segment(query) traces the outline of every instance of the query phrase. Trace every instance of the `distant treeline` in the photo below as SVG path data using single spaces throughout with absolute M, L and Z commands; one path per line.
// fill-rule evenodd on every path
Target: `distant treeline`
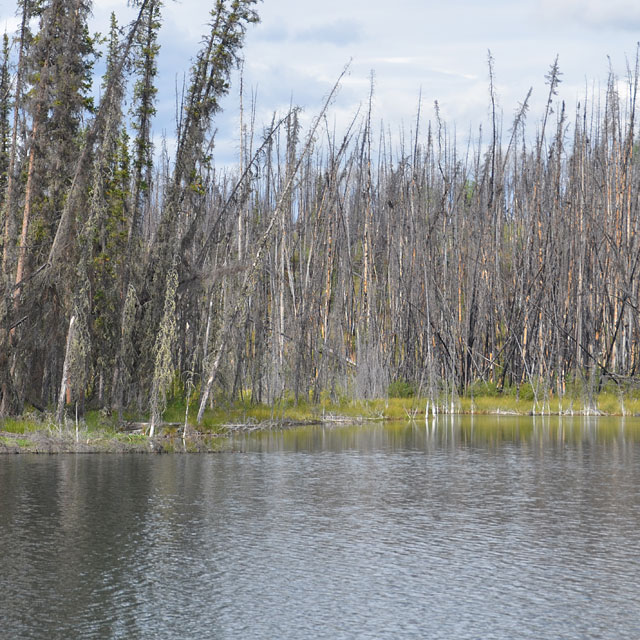
M 561 74 L 556 61 L 546 77 L 546 109 L 533 128 L 526 123 L 529 95 L 508 124 L 497 113 L 492 59 L 488 59 L 490 128 L 464 147 L 436 112 L 435 122 L 422 122 L 418 112 L 414 126 L 399 138 L 373 128 L 370 102 L 345 131 L 335 132 L 327 125 L 331 97 L 306 132 L 300 127 L 298 110 L 274 118 L 265 130 L 256 130 L 254 104 L 244 105 L 239 142 L 242 157 L 237 170 L 215 170 L 212 125 L 240 53 L 246 28 L 257 19 L 254 0 L 214 1 L 209 32 L 193 62 L 189 84 L 179 101 L 175 156 L 152 149 L 161 1 L 137 0 L 138 18 L 124 30 L 114 20 L 106 45 L 106 69 L 97 106 L 90 98 L 97 43 L 88 33 L 89 0 L 21 0 L 21 28 L 12 40 L 4 39 L 0 82 L 0 203 L 1 207 L 0 416 L 21 413 L 26 405 L 56 409 L 60 420 L 67 405 L 148 412 L 157 424 L 171 395 L 180 395 L 203 409 L 217 398 L 249 397 L 256 402 L 325 397 L 371 398 L 387 395 L 390 385 L 403 385 L 449 407 L 458 395 L 485 383 L 497 389 L 528 383 L 542 404 L 570 384 L 583 390 L 587 401 L 604 382 L 625 390 L 639 372 L 639 175 L 635 131 L 638 68 L 632 69 L 622 86 L 612 72 L 605 90 L 568 109 L 557 97 Z

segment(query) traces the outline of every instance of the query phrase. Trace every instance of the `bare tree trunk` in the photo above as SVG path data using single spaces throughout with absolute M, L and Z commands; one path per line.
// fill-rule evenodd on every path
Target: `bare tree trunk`
M 67 336 L 65 356 L 64 360 L 61 384 L 56 413 L 56 423 L 63 424 L 65 402 L 67 398 L 67 393 L 70 388 L 70 370 L 72 354 L 72 346 L 74 338 L 76 316 L 71 316 Z

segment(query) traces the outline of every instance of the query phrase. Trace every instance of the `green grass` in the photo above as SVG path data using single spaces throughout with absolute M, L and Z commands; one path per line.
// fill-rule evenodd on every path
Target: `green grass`
M 218 398 L 213 409 L 207 407 L 202 425 L 197 426 L 197 432 L 210 435 L 182 442 L 178 426 L 165 425 L 161 432 L 167 444 L 164 450 L 216 450 L 223 447 L 222 439 L 217 437 L 226 433 L 228 425 L 312 424 L 334 419 L 405 421 L 411 418 L 424 419 L 428 399 L 412 395 L 410 388 L 403 383 L 397 385 L 393 397 L 371 400 L 351 400 L 343 395 L 322 394 L 320 402 L 313 403 L 305 399 L 296 403 L 292 397 L 286 397 L 271 406 L 253 403 L 248 400 L 232 402 Z M 454 410 L 460 413 L 526 415 L 546 413 L 556 414 L 581 413 L 586 407 L 584 394 L 577 388 L 568 387 L 568 393 L 560 399 L 552 393 L 544 400 L 535 401 L 533 391 L 529 385 L 521 385 L 517 392 L 514 388 L 499 390 L 493 384 L 475 384 L 472 392 L 454 399 Z M 104 450 L 123 448 L 127 450 L 143 450 L 149 439 L 143 434 L 122 433 L 118 428 L 116 416 L 103 411 L 88 411 L 79 425 L 79 441 Z M 26 437 L 22 438 L 6 437 L 0 438 L 1 444 L 28 448 L 34 444 L 28 436 L 37 433 L 61 441 L 75 441 L 75 420 L 69 418 L 65 426 L 56 425 L 51 414 L 40 414 L 30 410 L 23 417 L 0 420 L 0 431 Z M 640 390 L 630 388 L 624 394 L 616 387 L 610 386 L 595 397 L 595 406 L 600 413 L 613 416 L 640 415 Z M 185 412 L 184 402 L 172 402 L 163 416 L 165 423 L 183 424 Z M 198 403 L 194 400 L 189 406 L 189 424 L 195 428 L 198 408 Z M 144 423 L 149 418 L 128 414 L 126 419 Z M 443 396 L 437 401 L 450 409 L 451 399 Z
M 34 430 L 34 421 L 27 418 L 8 418 L 4 420 L 0 420 L 0 429 L 6 432 L 16 434 L 22 434 Z
M 527 415 L 533 412 L 534 404 L 533 399 L 519 398 L 511 395 L 497 396 L 481 396 L 472 397 L 467 396 L 460 399 L 462 411 L 465 413 L 475 413 L 479 414 L 500 413 Z
M 16 446 L 24 448 L 29 447 L 32 443 L 31 439 L 23 438 L 10 438 L 3 435 L 0 439 L 0 443 L 10 446 Z
M 112 437 L 117 440 L 124 443 L 131 444 L 139 444 L 147 442 L 148 437 L 143 434 L 131 433 L 114 433 Z
M 404 420 L 414 415 L 424 414 L 427 399 L 414 397 L 395 397 L 393 398 L 349 401 L 343 398 L 337 401 L 324 398 L 318 403 L 302 401 L 297 404 L 292 400 L 277 401 L 273 406 L 262 404 L 254 404 L 248 401 L 229 402 L 224 400 L 216 402 L 213 410 L 208 408 L 205 412 L 201 430 L 214 432 L 222 430 L 227 424 L 251 424 L 272 423 L 305 424 L 320 422 L 336 418 L 376 420 Z M 181 417 L 180 422 L 184 421 L 184 406 L 180 407 L 173 406 L 168 408 L 164 416 L 165 422 L 174 422 L 177 416 Z M 196 424 L 197 407 L 189 413 L 189 424 Z

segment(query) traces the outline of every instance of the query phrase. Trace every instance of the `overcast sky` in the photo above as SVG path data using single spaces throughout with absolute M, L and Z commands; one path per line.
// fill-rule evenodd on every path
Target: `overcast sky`
M 307 119 L 314 115 L 347 62 L 353 61 L 331 115 L 340 129 L 368 98 L 371 72 L 375 74 L 374 118 L 393 130 L 414 121 L 420 94 L 424 118 L 433 118 L 433 101 L 438 100 L 442 117 L 464 139 L 486 119 L 488 108 L 487 50 L 493 54 L 500 107 L 508 121 L 530 87 L 534 90 L 529 122 L 535 121 L 546 95 L 544 77 L 557 54 L 563 75 L 559 98 L 566 100 L 570 112 L 588 87 L 605 85 L 610 62 L 624 84 L 628 60 L 633 66 L 640 29 L 640 2 L 636 0 L 349 0 L 265 0 L 257 5 L 262 23 L 249 29 L 245 49 L 245 88 L 257 94 L 258 125 L 268 121 L 273 111 L 285 110 L 291 102 L 304 108 Z M 205 0 L 166 0 L 161 40 L 159 112 L 156 127 L 172 137 L 176 79 L 180 84 L 206 30 L 207 15 L 213 3 Z M 225 103 L 225 115 L 218 119 L 218 162 L 232 162 L 237 148 L 237 85 Z M 132 15 L 124 0 L 95 0 L 92 29 L 106 32 L 109 13 L 114 10 L 124 24 Z M 16 28 L 13 0 L 3 0 L 0 6 L 0 23 L 10 31 Z

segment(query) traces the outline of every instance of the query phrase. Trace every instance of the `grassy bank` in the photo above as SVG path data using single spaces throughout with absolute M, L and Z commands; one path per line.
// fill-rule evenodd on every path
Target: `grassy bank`
M 304 425 L 382 420 L 424 420 L 426 411 L 433 415 L 433 402 L 425 398 L 410 396 L 361 401 L 324 401 L 317 404 L 283 401 L 270 406 L 253 404 L 249 402 L 220 402 L 206 413 L 202 425 L 195 427 L 196 407 L 190 407 L 186 438 L 184 434 L 185 406 L 179 403 L 170 404 L 164 415 L 165 421 L 153 439 L 148 437 L 148 417 L 129 415 L 124 423 L 119 423 L 115 417 L 99 411 L 91 411 L 79 422 L 69 418 L 64 426 L 56 424 L 51 415 L 31 412 L 20 418 L 0 420 L 0 453 L 112 453 L 215 452 L 229 450 L 232 446 L 229 436 L 234 433 Z M 451 412 L 464 414 L 553 415 L 578 415 L 582 414 L 615 416 L 640 415 L 640 398 L 635 394 L 621 395 L 608 390 L 599 394 L 589 403 L 578 397 L 565 396 L 537 399 L 525 390 L 521 393 L 499 393 L 491 391 L 462 397 L 440 398 L 436 409 L 438 413 Z
M 47 454 L 70 453 L 141 453 L 205 452 L 212 453 L 231 449 L 228 438 L 216 433 L 194 433 L 186 438 L 173 427 L 163 428 L 156 437 L 150 438 L 142 432 L 128 432 L 106 427 L 90 427 L 85 423 L 79 424 L 77 431 L 74 424 L 61 426 L 39 420 L 0 421 L 0 454 L 25 453 Z

